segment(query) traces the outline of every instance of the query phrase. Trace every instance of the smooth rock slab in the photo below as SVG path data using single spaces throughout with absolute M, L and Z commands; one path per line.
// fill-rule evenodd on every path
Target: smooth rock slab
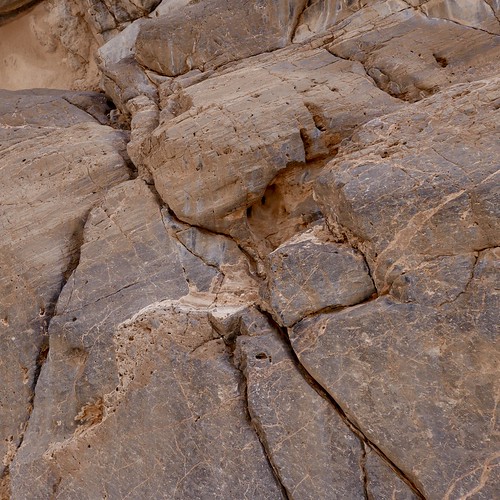
M 269 255 L 268 283 L 271 306 L 283 325 L 290 326 L 305 316 L 328 307 L 348 306 L 361 302 L 374 293 L 375 289 L 363 256 L 350 247 L 320 238 L 321 234 L 318 227 L 298 235 L 283 244 Z

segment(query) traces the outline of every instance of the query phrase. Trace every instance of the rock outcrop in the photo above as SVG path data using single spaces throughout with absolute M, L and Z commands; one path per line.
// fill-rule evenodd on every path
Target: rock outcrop
M 498 496 L 500 456 L 498 438 L 498 317 L 499 197 L 500 5 L 494 0 L 291 0 L 271 2 L 161 0 L 49 0 L 0 2 L 0 94 L 0 229 L 0 499 L 92 498 L 402 499 L 490 500 Z

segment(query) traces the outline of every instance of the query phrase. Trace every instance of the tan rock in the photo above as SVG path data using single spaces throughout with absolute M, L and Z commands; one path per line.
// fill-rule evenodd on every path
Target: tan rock
M 335 39 L 328 49 L 337 56 L 361 62 L 379 87 L 394 96 L 403 99 L 413 101 L 426 97 L 454 83 L 477 80 L 497 73 L 498 62 L 500 25 L 492 10 L 483 0 L 462 2 L 470 7 L 460 6 L 457 10 L 465 15 L 481 3 L 479 17 L 486 16 L 496 28 L 494 33 L 448 21 L 446 8 L 438 15 L 427 17 L 423 12 L 436 12 L 432 6 L 437 4 L 432 2 L 424 4 L 420 10 L 409 8 L 407 2 L 400 0 L 391 0 L 380 5 L 376 3 L 360 10 L 337 26 Z M 467 40 L 467 43 L 457 43 L 457 40 Z M 457 2 L 445 2 L 451 5 Z
M 0 91 L 0 158 L 2 173 L 0 220 L 2 235 L 0 246 L 0 294 L 2 298 L 0 309 L 0 346 L 2 353 L 0 361 L 0 377 L 3 381 L 0 390 L 0 472 L 8 466 L 21 439 L 32 408 L 34 385 L 47 352 L 47 330 L 60 289 L 77 263 L 82 229 L 88 212 L 110 187 L 129 178 L 125 154 L 126 134 L 102 125 L 89 112 L 104 120 L 106 107 L 99 95 L 66 93 L 53 91 L 19 92 Z M 71 100 L 78 103 L 83 109 L 71 104 Z
M 377 289 L 383 291 L 389 289 L 395 280 L 417 281 L 413 293 L 426 294 L 427 300 L 421 295 L 419 301 L 431 300 L 434 293 L 452 294 L 451 273 L 464 269 L 467 277 L 470 273 L 471 253 L 498 244 L 498 190 L 494 187 L 497 170 L 499 149 L 492 132 L 497 126 L 496 100 L 499 96 L 499 79 L 495 78 L 457 86 L 414 105 L 403 113 L 397 112 L 371 122 L 357 132 L 352 143 L 331 163 L 316 188 L 319 203 L 329 218 L 330 225 L 339 238 L 346 237 L 366 255 Z M 439 277 L 432 262 L 454 267 L 455 271 L 442 271 L 450 277 Z M 430 278 L 436 280 L 433 292 L 424 292 L 421 285 Z M 460 255 L 467 261 L 451 258 Z
M 268 185 L 278 173 L 292 166 L 332 155 L 341 139 L 349 135 L 355 126 L 389 109 L 396 109 L 400 103 L 375 87 L 359 64 L 341 60 L 321 49 L 304 50 L 286 49 L 276 54 L 261 56 L 245 64 L 178 91 L 166 99 L 160 119 L 160 125 L 145 142 L 136 159 L 152 173 L 158 193 L 181 220 L 210 229 L 248 237 L 245 222 L 247 207 L 262 198 Z M 177 116 L 173 117 L 168 104 L 173 99 L 182 99 L 182 105 Z M 189 177 L 190 187 L 187 191 L 184 186 Z

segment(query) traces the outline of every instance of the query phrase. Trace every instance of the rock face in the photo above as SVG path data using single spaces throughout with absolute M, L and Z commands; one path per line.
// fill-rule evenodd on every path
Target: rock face
M 499 245 L 498 134 L 500 91 L 500 5 L 487 0 L 292 0 L 271 2 L 160 0 L 47 0 L 40 2 L 0 1 L 0 88 L 0 133 L 0 350 L 0 499 L 92 498 L 402 499 L 493 499 L 499 487 L 497 310 Z

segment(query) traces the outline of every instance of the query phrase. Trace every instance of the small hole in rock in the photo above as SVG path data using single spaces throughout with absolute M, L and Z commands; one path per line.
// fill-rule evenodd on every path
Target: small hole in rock
M 255 355 L 255 358 L 258 359 L 267 359 L 268 357 L 265 352 L 264 354 L 263 352 L 261 353 L 259 353 Z

